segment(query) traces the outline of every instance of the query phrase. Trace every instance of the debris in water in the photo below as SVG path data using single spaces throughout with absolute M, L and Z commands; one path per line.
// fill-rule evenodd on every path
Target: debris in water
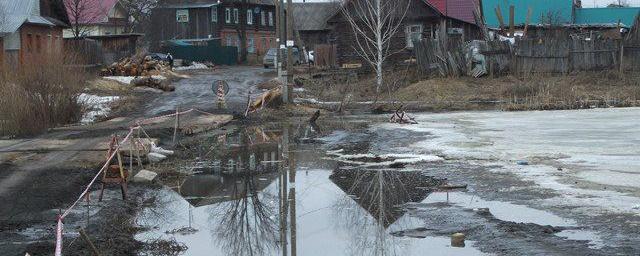
M 465 238 L 465 234 L 461 233 L 454 233 L 451 237 L 451 246 L 456 247 L 465 247 L 465 241 L 464 243 Z
M 181 227 L 183 228 L 179 228 L 171 230 L 164 232 L 167 234 L 175 234 L 186 235 L 193 234 L 199 231 L 196 229 L 192 227 Z

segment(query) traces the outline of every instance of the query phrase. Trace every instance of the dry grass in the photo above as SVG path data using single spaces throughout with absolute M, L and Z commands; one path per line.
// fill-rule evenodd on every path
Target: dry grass
M 640 105 L 640 74 L 628 73 L 622 78 L 618 72 L 610 71 L 577 73 L 564 76 L 540 74 L 524 78 L 509 76 L 493 78 L 486 77 L 480 78 L 461 77 L 457 78 L 432 78 L 418 81 L 420 75 L 407 71 L 398 71 L 386 74 L 385 86 L 378 100 L 390 102 L 399 102 L 410 108 L 424 110 L 463 110 L 486 109 L 521 110 L 570 109 L 616 106 L 620 107 Z M 350 101 L 371 101 L 375 99 L 375 78 L 370 76 L 349 79 L 345 76 L 333 77 L 329 76 L 316 79 L 310 79 L 303 84 L 309 95 L 323 101 L 341 102 L 348 96 Z M 386 106 L 393 109 L 398 106 Z
M 83 113 L 82 105 L 76 100 L 84 87 L 87 76 L 84 71 L 66 69 L 64 63 L 68 63 L 66 57 L 55 55 L 43 55 L 42 58 L 26 61 L 28 64 L 17 67 L 4 67 L 0 73 L 0 123 L 0 134 L 4 136 L 9 135 L 33 135 L 44 131 L 49 127 L 78 121 Z

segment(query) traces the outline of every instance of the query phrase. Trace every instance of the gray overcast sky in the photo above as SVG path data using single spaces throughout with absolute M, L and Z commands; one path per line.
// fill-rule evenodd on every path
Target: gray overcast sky
M 583 4 L 583 7 L 604 7 L 611 3 L 616 2 L 618 1 L 616 0 L 582 0 Z M 640 0 L 621 0 L 628 3 L 632 6 L 636 6 L 636 7 L 640 6 Z M 306 0 L 306 2 L 316 2 L 329 1 L 333 1 L 331 0 Z M 294 2 L 302 2 L 302 0 L 294 0 Z M 568 0 L 562 0 L 565 1 L 570 1 Z

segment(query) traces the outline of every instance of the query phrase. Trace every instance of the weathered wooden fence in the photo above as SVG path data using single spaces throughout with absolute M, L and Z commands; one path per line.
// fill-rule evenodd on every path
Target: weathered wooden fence
M 73 63 L 68 64 L 74 65 L 89 66 L 96 65 L 100 65 L 104 63 L 102 48 L 99 42 L 95 40 L 89 39 L 64 39 L 64 49 L 66 53 L 75 55 L 73 59 Z
M 414 50 L 419 68 L 430 74 L 436 73 L 442 76 L 451 76 L 466 75 L 475 76 L 481 73 L 492 75 L 503 75 L 510 74 L 522 76 L 539 73 L 565 74 L 578 71 L 619 70 L 640 70 L 640 40 L 630 37 L 624 40 L 604 39 L 598 39 L 588 40 L 576 38 L 519 39 L 512 45 L 507 41 L 476 41 L 469 43 L 458 43 L 445 47 L 437 40 L 423 40 L 416 42 Z M 481 56 L 480 60 L 474 52 L 474 48 Z
M 337 49 L 336 45 L 323 44 L 315 45 L 314 52 L 314 65 L 321 67 L 325 67 L 332 68 L 337 67 Z

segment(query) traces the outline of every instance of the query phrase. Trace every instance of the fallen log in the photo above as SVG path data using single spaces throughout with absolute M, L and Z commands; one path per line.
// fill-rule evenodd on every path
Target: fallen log
M 141 86 L 153 88 L 162 90 L 166 92 L 167 91 L 175 91 L 175 86 L 169 84 L 163 83 L 163 80 L 151 77 L 136 77 L 131 81 L 131 85 L 135 87 L 141 87 Z
M 254 112 L 265 107 L 274 107 L 278 106 L 282 104 L 282 87 L 277 87 L 266 92 L 257 98 L 254 102 L 250 104 L 248 111 L 250 113 Z

